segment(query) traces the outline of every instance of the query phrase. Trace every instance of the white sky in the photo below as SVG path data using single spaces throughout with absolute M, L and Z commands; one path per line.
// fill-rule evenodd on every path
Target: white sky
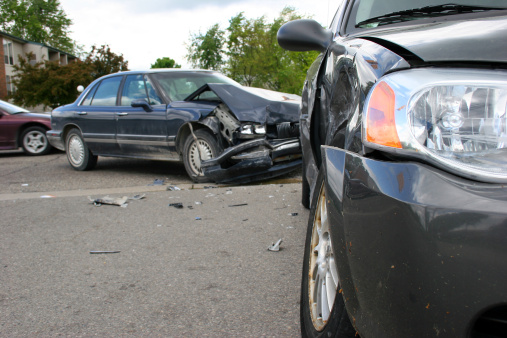
M 301 14 L 310 15 L 324 26 L 328 26 L 341 0 L 143 0 L 60 0 L 61 7 L 73 22 L 71 37 L 85 47 L 85 52 L 89 52 L 92 45 L 109 45 L 114 53 L 123 55 L 128 62 L 130 70 L 148 69 L 158 58 L 170 57 L 185 68 L 190 67 L 185 58 L 191 33 L 205 32 L 217 22 L 223 30 L 228 27 L 228 20 L 242 11 L 247 19 L 253 19 L 265 15 L 270 23 L 286 5 L 293 7 Z

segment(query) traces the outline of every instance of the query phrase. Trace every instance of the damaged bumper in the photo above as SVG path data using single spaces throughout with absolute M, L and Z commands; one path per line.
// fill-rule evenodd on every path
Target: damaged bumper
M 229 183 L 241 184 L 270 178 L 285 174 L 302 165 L 300 140 L 297 138 L 291 139 L 283 139 L 275 140 L 257 139 L 241 143 L 241 144 L 228 148 L 219 156 L 202 162 L 201 167 L 204 175 L 208 177 L 215 182 L 224 184 Z

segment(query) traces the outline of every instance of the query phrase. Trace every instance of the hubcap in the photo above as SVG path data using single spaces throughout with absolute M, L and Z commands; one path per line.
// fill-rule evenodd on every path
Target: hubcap
M 324 186 L 322 186 L 320 193 L 314 220 L 312 234 L 310 251 L 309 288 L 309 300 L 311 316 L 314 327 L 318 331 L 322 331 L 327 323 L 333 306 L 337 291 L 339 280 L 333 252 L 329 230 L 330 226 L 327 211 L 326 198 Z
M 26 134 L 23 140 L 24 147 L 31 153 L 37 154 L 42 152 L 46 149 L 47 145 L 47 140 L 43 134 L 44 133 L 42 133 L 38 131 L 33 131 Z
M 68 157 L 72 165 L 77 166 L 81 165 L 83 163 L 85 151 L 84 153 L 84 146 L 81 140 L 78 136 L 74 135 L 72 135 L 68 143 L 68 147 L 67 151 L 68 153 Z
M 201 175 L 201 160 L 207 160 L 213 158 L 212 150 L 209 144 L 205 141 L 201 139 L 197 139 L 197 144 L 194 140 L 189 150 L 189 161 L 192 171 L 197 175 Z

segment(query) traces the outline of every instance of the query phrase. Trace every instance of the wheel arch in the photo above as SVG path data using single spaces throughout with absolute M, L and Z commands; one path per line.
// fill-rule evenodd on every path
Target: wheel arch
M 202 129 L 208 130 L 211 134 L 216 135 L 219 133 L 218 126 L 215 128 L 213 124 L 205 122 L 210 119 L 206 119 L 199 121 L 189 122 L 182 126 L 179 130 L 175 140 L 175 146 L 178 153 L 182 155 L 184 145 L 187 138 L 191 133 L 191 130 L 195 131 Z M 220 142 L 217 137 L 218 144 L 220 144 Z
M 61 137 L 64 145 L 65 151 L 66 149 L 66 140 L 67 136 L 70 131 L 70 130 L 75 129 L 79 130 L 79 131 L 82 135 L 82 132 L 80 128 L 77 125 L 73 124 L 67 124 L 62 130 L 62 132 Z

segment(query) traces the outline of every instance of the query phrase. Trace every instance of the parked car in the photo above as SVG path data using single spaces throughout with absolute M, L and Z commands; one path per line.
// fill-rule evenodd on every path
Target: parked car
M 50 152 L 52 148 L 47 139 L 45 132 L 51 128 L 51 116 L 47 113 L 32 113 L 25 109 L 5 101 L 0 100 L 0 150 L 8 150 L 22 148 L 26 155 L 44 155 Z
M 309 69 L 302 96 L 300 127 L 303 157 L 303 204 L 311 207 L 304 258 L 301 301 L 301 326 L 304 337 L 507 337 L 507 327 L 507 3 L 489 0 L 423 1 L 343 0 L 328 30 L 312 20 L 300 20 L 287 23 L 277 33 L 282 48 L 294 51 L 316 50 L 322 52 Z
M 189 176 L 196 182 L 211 181 L 222 183 L 242 183 L 281 175 L 301 166 L 301 151 L 299 141 L 299 96 L 245 87 L 215 71 L 179 70 L 159 70 L 122 72 L 102 77 L 89 85 L 74 103 L 55 109 L 52 114 L 52 129 L 47 133 L 50 143 L 59 149 L 66 151 L 70 165 L 77 170 L 89 170 L 95 166 L 98 156 L 130 157 L 171 161 L 182 161 Z

